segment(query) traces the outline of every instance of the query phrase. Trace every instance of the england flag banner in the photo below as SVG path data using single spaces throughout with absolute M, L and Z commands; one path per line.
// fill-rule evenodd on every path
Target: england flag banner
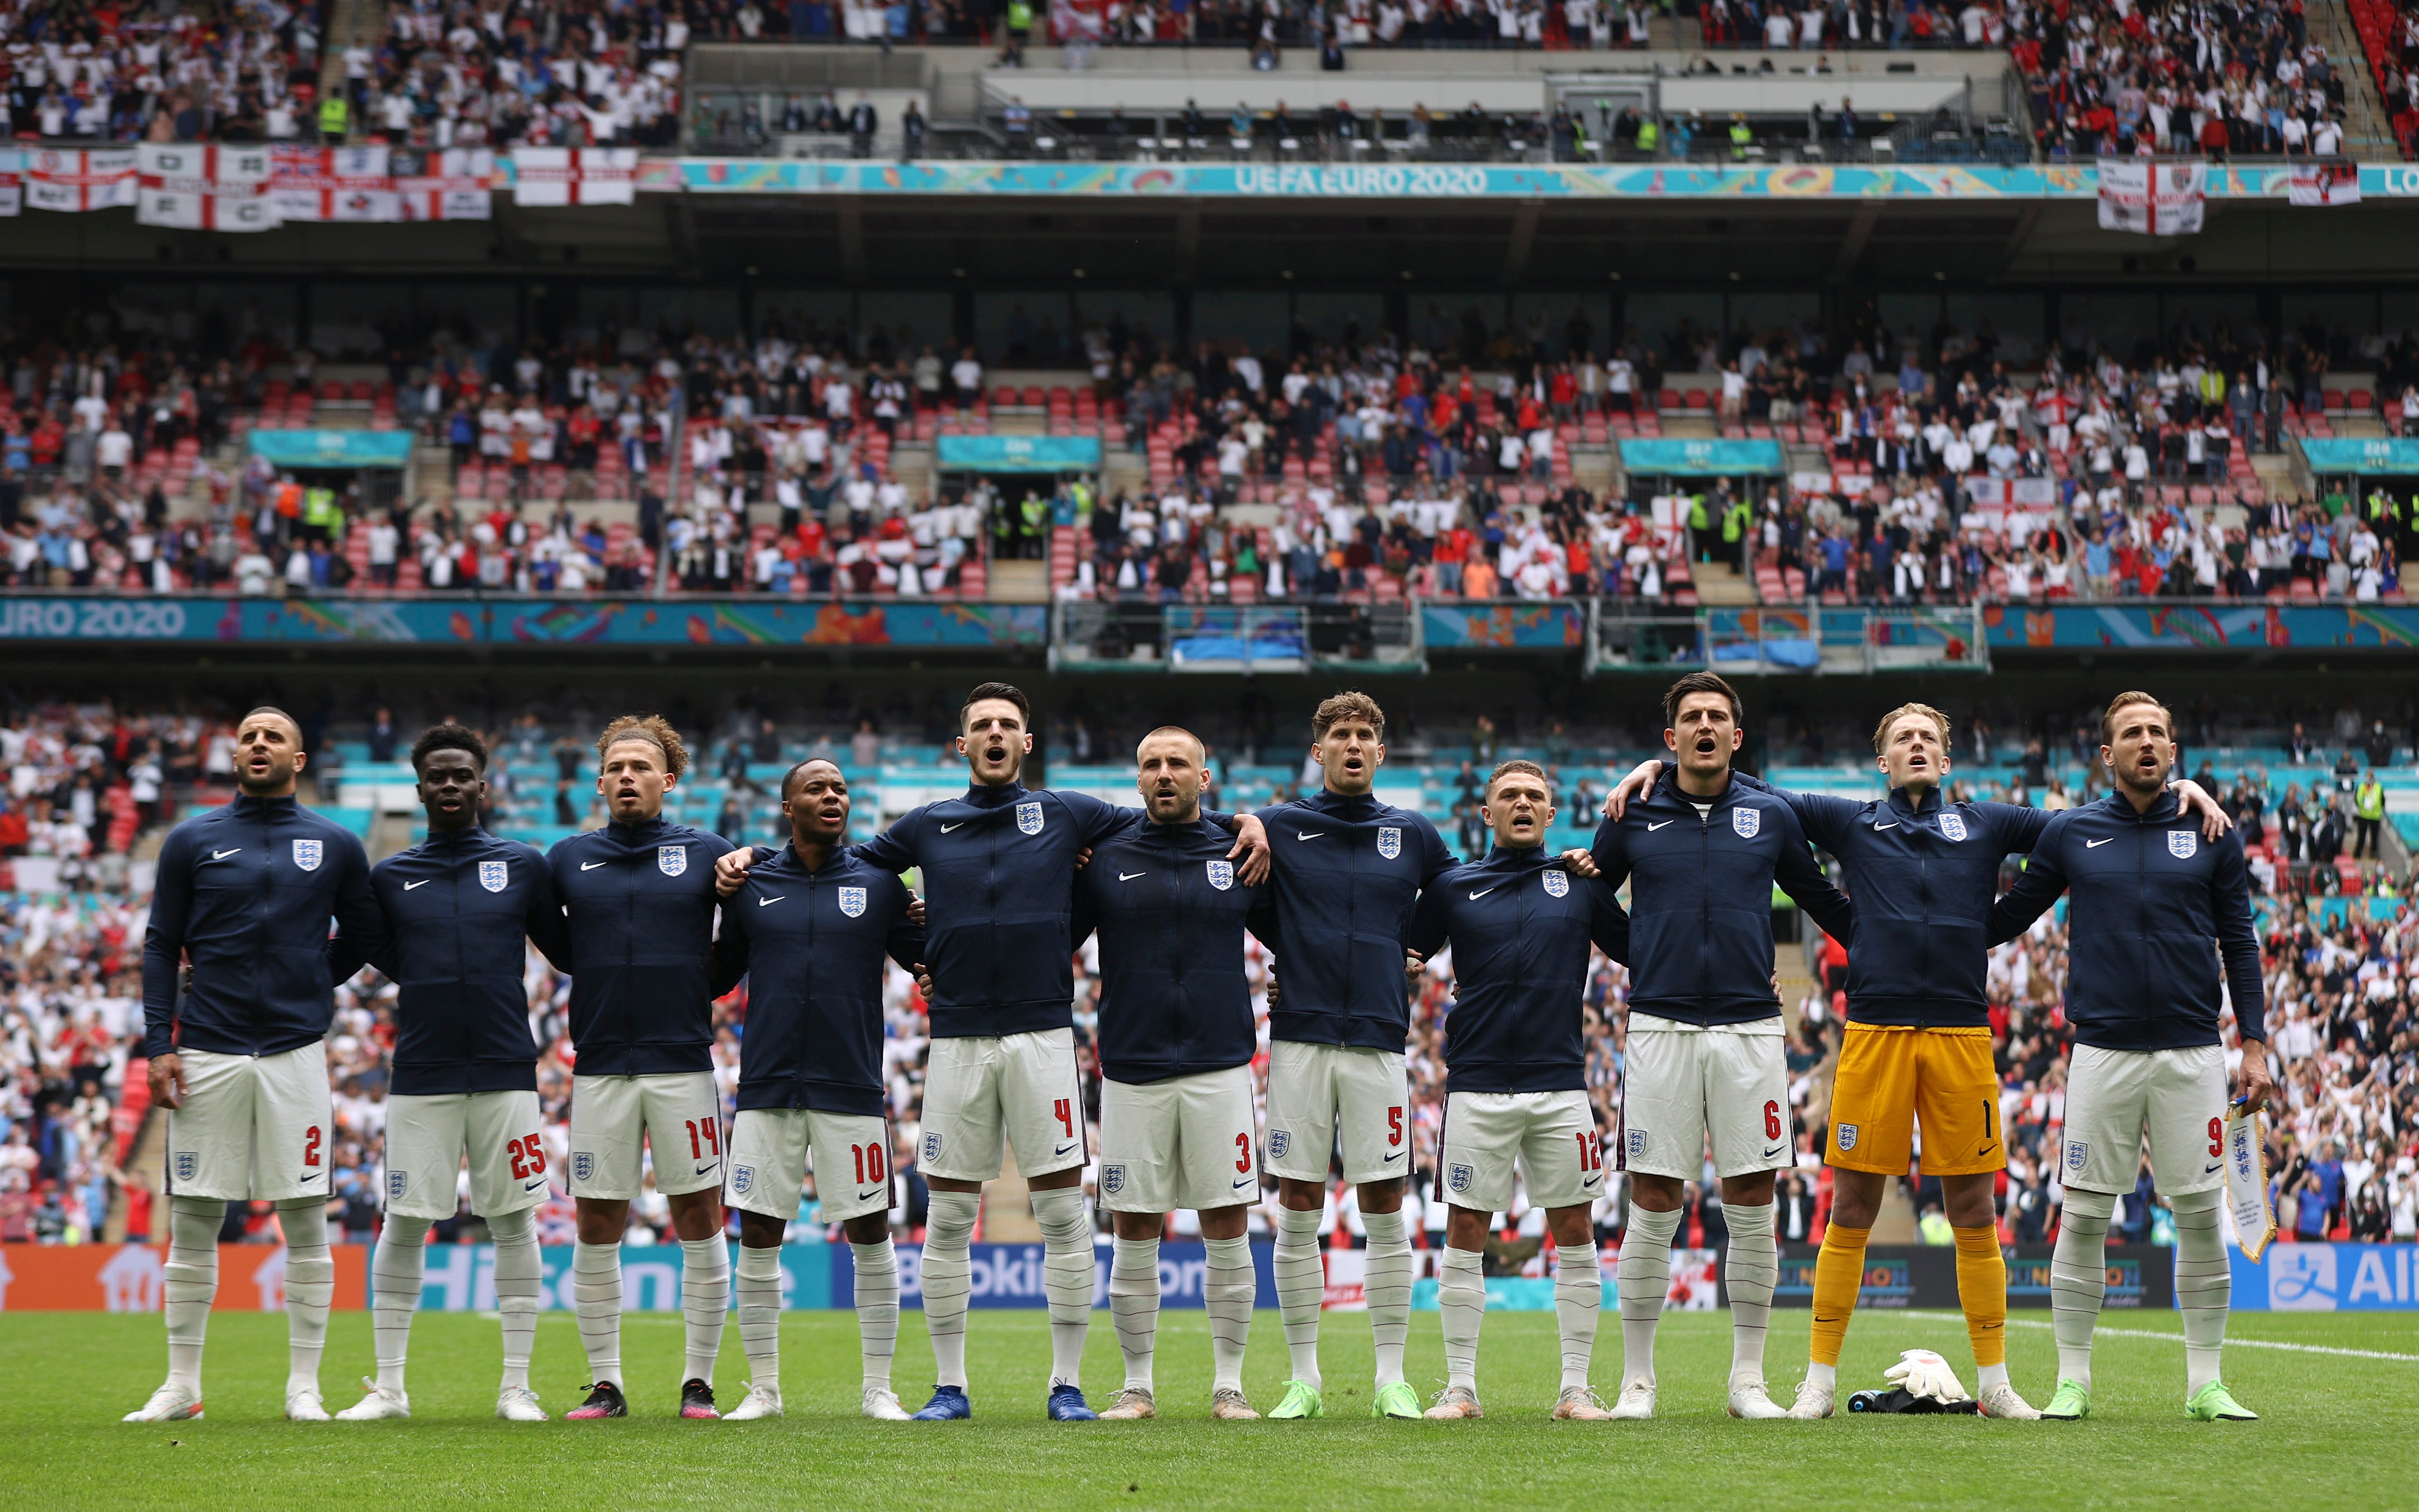
M 2203 227 L 2208 166 L 2203 162 L 2103 158 L 2099 162 L 2099 224 L 2102 228 L 2156 236 L 2196 235 Z
M 137 155 L 133 148 L 97 150 L 39 148 L 27 153 L 25 201 L 34 208 L 70 213 L 135 206 L 137 202 Z
M 512 154 L 515 205 L 524 207 L 556 207 L 577 205 L 634 205 L 638 153 L 634 148 L 587 148 L 523 147 Z
M 272 150 L 265 147 L 223 147 L 191 144 L 145 144 L 137 148 L 139 191 L 136 212 L 140 224 L 189 229 L 255 232 L 273 228 L 280 223 L 268 189 L 273 167 Z
M 2288 202 L 2294 207 L 2336 207 L 2362 203 L 2358 165 L 2350 160 L 2329 160 L 2296 162 L 2288 169 Z
M 490 148 L 455 148 L 424 152 L 401 151 L 394 154 L 395 182 L 404 221 L 491 220 L 496 157 Z
M 285 221 L 384 223 L 403 220 L 402 200 L 390 168 L 389 150 L 384 145 L 331 148 L 284 146 L 274 148 L 275 173 L 271 188 L 277 212 Z

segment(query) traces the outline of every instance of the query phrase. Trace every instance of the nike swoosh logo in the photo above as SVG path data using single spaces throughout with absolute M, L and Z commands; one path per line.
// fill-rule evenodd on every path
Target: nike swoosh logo
M 1898 822 L 1891 822 L 1887 824 L 1880 823 L 1876 823 L 1873 827 L 1877 830 L 1881 830 L 1893 827 L 1898 827 Z
M 1318 838 L 1322 838 L 1325 832 L 1298 832 L 1298 840 L 1304 841 Z
M 535 1180 L 525 1183 L 524 1192 L 534 1191 L 545 1184 L 545 1179 L 541 1178 Z
M 1487 895 L 1496 888 L 1490 888 L 1474 891 L 1469 894 L 1470 900 L 1474 901 Z
M 1777 1146 L 1763 1152 L 1763 1158 L 1769 1159 L 1779 1154 L 1783 1147 Z
M 1058 1148 L 1055 1152 L 1055 1155 L 1062 1155 L 1074 1149 L 1076 1146 L 1071 1142 Z
M 2220 1164 L 2208 1165 L 2205 1169 L 2204 1174 L 2213 1174 L 2223 1169 L 2223 1163 Z
M 1600 1183 L 1602 1178 L 1600 1174 L 1583 1178 L 1582 1184 L 1583 1188 L 1593 1187 Z
M 408 892 L 421 886 L 427 885 L 427 881 L 432 879 L 424 879 L 417 882 L 408 882 L 404 885 L 404 890 Z
M 582 863 L 580 869 L 583 872 L 609 863 L 602 861 L 590 863 Z
M 718 1162 L 709 1163 L 696 1166 L 693 1174 L 703 1174 L 718 1166 Z
M 223 851 L 214 851 L 209 858 L 213 861 L 222 860 L 227 857 L 239 853 L 242 848 L 239 847 Z
M 857 1200 L 861 1202 L 871 1200 L 873 1196 L 886 1193 L 886 1187 L 876 1187 L 857 1193 Z
M 1995 1147 L 1995 1141 L 1986 1143 L 1978 1149 L 1978 1155 L 1987 1153 Z
M 306 1183 L 317 1179 L 321 1173 L 316 1171 L 306 1171 L 298 1178 L 299 1181 Z
M 1383 1157 L 1383 1163 L 1390 1163 L 1403 1158 L 1406 1151 L 1397 1151 Z
M 786 895 L 780 895 L 771 898 L 761 899 L 757 901 L 760 908 L 780 901 L 784 901 Z
M 1237 1191 L 1242 1191 L 1256 1184 L 1256 1178 L 1247 1176 L 1237 1180 L 1233 1184 L 1233 1189 Z
M 2087 849 L 2096 848 L 2102 845 L 2113 842 L 2113 837 L 2107 839 L 2087 841 Z
M 969 822 L 962 821 L 955 824 L 939 825 L 939 833 L 945 835 L 952 832 L 955 828 L 962 827 Z
M 1118 880 L 1121 882 L 1137 878 L 1148 875 L 1148 872 L 1129 873 L 1118 872 Z
M 1668 820 L 1657 823 L 1651 823 L 1646 825 L 1647 832 L 1652 833 L 1676 822 Z

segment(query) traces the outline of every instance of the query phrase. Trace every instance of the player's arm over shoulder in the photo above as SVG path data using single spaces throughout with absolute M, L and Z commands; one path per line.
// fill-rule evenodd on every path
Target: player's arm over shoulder
M 2069 883 L 2060 859 L 2078 815 L 2088 810 L 2070 810 L 2053 812 L 2039 829 L 2016 885 L 1995 903 L 1989 921 L 1987 943 L 1996 945 L 2020 935 L 2055 903 Z
M 933 805 L 926 804 L 899 816 L 890 825 L 868 841 L 851 848 L 850 854 L 870 867 L 894 874 L 904 872 L 917 865 L 917 843 L 923 835 Z

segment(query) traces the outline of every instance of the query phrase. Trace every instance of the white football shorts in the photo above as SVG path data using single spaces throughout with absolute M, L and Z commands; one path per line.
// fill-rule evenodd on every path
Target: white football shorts
M 2061 1179 L 2064 1184 L 2100 1193 L 2123 1194 L 2134 1190 L 2146 1125 L 2153 1171 L 2158 1189 L 2171 1196 L 2218 1189 L 2225 1181 L 2223 1144 L 2228 1086 L 2221 1045 L 2128 1053 L 2077 1043 L 2073 1048 L 2066 1098 Z
M 993 1037 L 939 1038 L 931 1041 L 924 1095 L 919 1168 L 927 1178 L 985 1182 L 1000 1175 L 1005 1147 L 1013 1149 L 1021 1174 L 1032 1178 L 1087 1164 L 1084 1106 L 1071 1027 Z
M 387 1212 L 441 1220 L 455 1215 L 459 1195 L 459 1177 L 467 1152 L 472 1211 L 489 1217 L 528 1209 L 547 1201 L 552 1172 L 542 1142 L 540 1108 L 533 1089 L 459 1094 L 390 1096 L 382 1187 Z
M 1267 1168 L 1281 1178 L 1326 1181 L 1333 1149 L 1340 1134 L 1345 1179 L 1354 1184 L 1407 1177 L 1410 1168 L 1411 1133 L 1405 1055 L 1400 1052 L 1277 1040 L 1270 1045 L 1267 1108 Z
M 1196 1211 L 1255 1203 L 1259 1187 L 1252 1072 L 1249 1064 L 1138 1085 L 1103 1078 L 1099 1186 L 1101 1204 L 1107 1211 L 1161 1213 L 1186 1208 Z
M 811 1155 L 822 1222 L 838 1223 L 889 1211 L 893 1204 L 888 1129 L 884 1118 L 807 1109 L 743 1109 L 734 1116 L 731 1138 L 731 1163 L 724 1201 L 732 1207 L 789 1221 L 797 1215 Z
M 1707 1028 L 1641 1014 L 1630 1017 L 1616 1147 L 1616 1162 L 1622 1170 L 1691 1180 L 1702 1179 L 1707 1137 L 1711 1137 L 1716 1173 L 1724 1178 L 1793 1167 L 1795 1159 L 1781 1021 L 1777 1017 Z
M 712 1072 L 634 1075 L 575 1075 L 570 1122 L 570 1190 L 572 1196 L 604 1200 L 634 1200 L 643 1190 L 642 1138 L 652 1155 L 656 1191 L 668 1196 L 721 1186 L 725 1149 L 718 1091 Z
M 1605 1161 L 1594 1116 L 1583 1089 L 1524 1093 L 1452 1093 L 1446 1100 L 1441 1134 L 1436 1194 L 1453 1206 L 1494 1214 L 1508 1211 L 1513 1197 L 1516 1158 L 1532 1205 L 1551 1209 L 1589 1205 L 1604 1193 Z
M 324 1041 L 315 1041 L 275 1056 L 254 1057 L 190 1049 L 179 1052 L 186 1088 L 183 1106 L 168 1113 L 168 1190 L 174 1196 L 237 1201 L 251 1199 L 276 1201 L 330 1195 L 333 1118 Z

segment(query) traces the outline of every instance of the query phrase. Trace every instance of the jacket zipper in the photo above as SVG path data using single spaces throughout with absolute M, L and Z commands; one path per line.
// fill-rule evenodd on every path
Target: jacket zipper
M 1710 804 L 1700 816 L 1701 846 L 1699 887 L 1701 923 L 1698 935 L 1700 959 L 1698 980 L 1709 988 L 1712 979 L 1709 959 L 1711 927 L 1710 922 Z

